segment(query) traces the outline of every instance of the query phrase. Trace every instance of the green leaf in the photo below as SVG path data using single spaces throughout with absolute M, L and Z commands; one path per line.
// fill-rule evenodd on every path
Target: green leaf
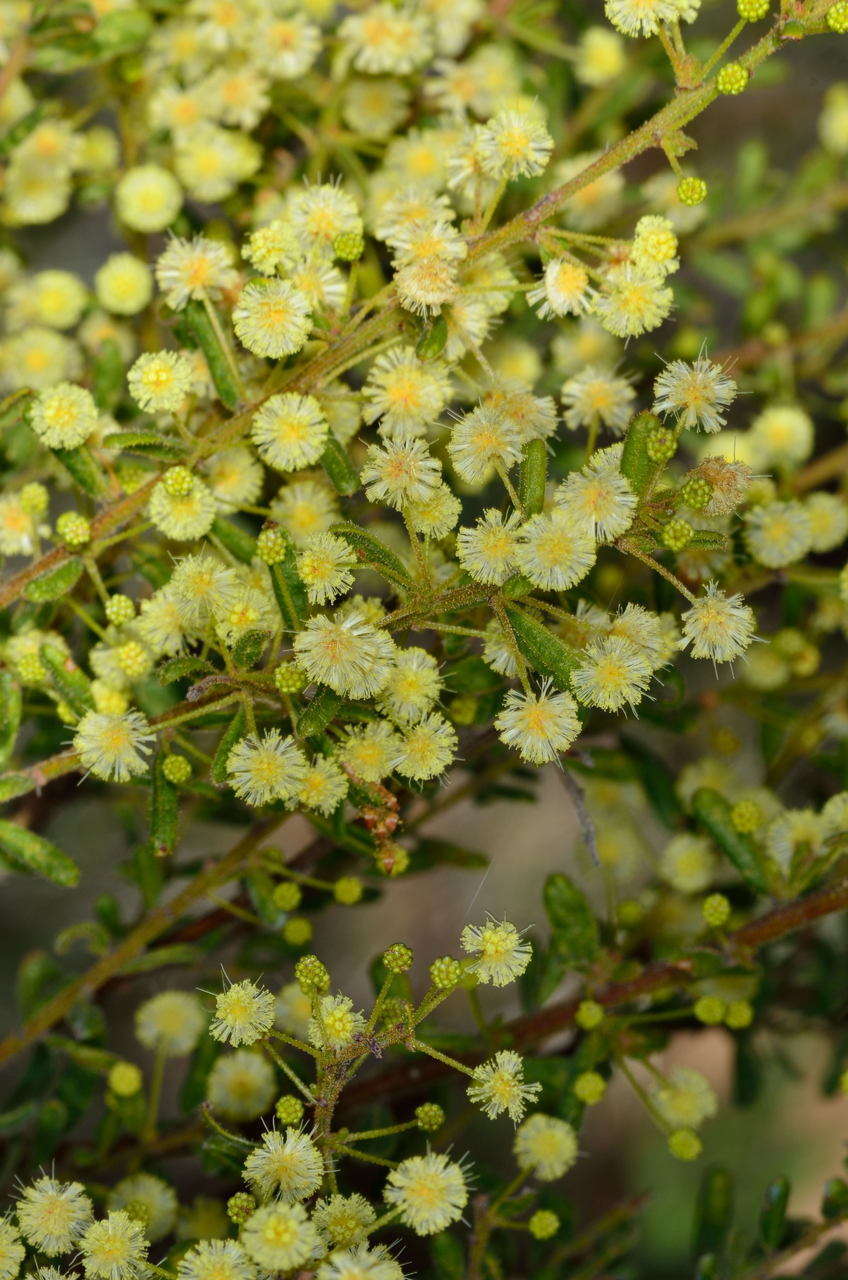
M 297 571 L 294 547 L 288 544 L 284 559 L 269 567 L 275 599 L 286 629 L 291 632 L 300 629 L 308 612 L 308 601 L 305 587 Z
M 219 785 L 223 785 L 228 781 L 227 764 L 230 752 L 235 745 L 245 734 L 245 711 L 240 707 L 220 739 L 213 760 L 210 770 L 212 781 Z
M 468 868 L 479 868 L 488 866 L 491 859 L 484 853 L 466 848 L 453 841 L 429 836 L 420 839 L 411 857 L 411 870 L 418 871 L 437 865 L 450 865 Z
M 222 517 L 218 517 L 213 521 L 211 532 L 235 558 L 246 564 L 250 564 L 255 554 L 256 548 L 255 537 L 235 521 Z
M 519 496 L 526 518 L 543 510 L 546 489 L 548 456 L 546 441 L 535 438 L 524 445 L 519 484 Z
M 182 312 L 182 317 L 191 335 L 204 354 L 214 384 L 219 398 L 226 408 L 232 410 L 238 406 L 240 399 L 239 390 L 231 361 L 231 355 L 223 349 L 209 315 L 203 303 L 192 299 Z
M 79 868 L 73 860 L 55 845 L 37 834 L 9 821 L 0 820 L 0 850 L 9 863 L 18 870 L 35 874 L 64 887 L 74 887 L 79 881 Z
M 535 671 L 550 677 L 559 690 L 569 690 L 571 675 L 581 660 L 579 652 L 563 641 L 539 621 L 513 606 L 508 606 L 506 610 L 507 617 L 512 627 L 517 645 L 522 655 Z
M 56 568 L 30 581 L 24 589 L 23 594 L 26 599 L 34 603 L 43 603 L 59 599 L 70 592 L 83 573 L 83 564 L 80 558 L 73 557 Z
M 133 850 L 131 863 L 127 872 L 128 876 L 136 883 L 141 891 L 146 907 L 151 908 L 156 902 L 164 884 L 164 874 L 162 860 L 158 857 L 152 840 L 146 840 L 138 843 Z
M 79 716 L 94 706 L 90 680 L 65 652 L 49 641 L 41 643 L 39 653 L 41 661 L 48 671 L 51 683 L 60 695 Z
M 568 877 L 561 873 L 550 874 L 545 883 L 543 896 L 545 907 L 552 929 L 552 946 L 559 958 L 564 961 L 580 967 L 590 964 L 597 957 L 600 947 L 598 923 L 585 896 Z
M 298 735 L 304 737 L 316 736 L 324 731 L 333 719 L 341 706 L 343 699 L 329 688 L 323 687 L 313 698 L 299 715 L 297 725 Z
M 22 1016 L 27 1019 L 44 1001 L 59 982 L 62 977 L 63 970 L 52 955 L 41 949 L 26 954 L 18 967 L 15 984 L 15 1000 Z
M 320 459 L 322 467 L 335 488 L 341 495 L 348 496 L 356 492 L 360 486 L 359 476 L 348 455 L 336 438 L 331 434 L 328 438 L 324 451 Z
M 659 418 L 647 411 L 637 415 L 630 424 L 625 435 L 620 470 L 637 494 L 643 493 L 657 466 L 648 456 L 647 445 L 649 437 L 654 428 L 661 425 Z
M 416 354 L 423 360 L 429 361 L 439 356 L 444 349 L 447 342 L 448 334 L 447 322 L 440 313 L 425 331 L 416 345 Z
M 709 788 L 699 788 L 691 799 L 691 811 L 696 821 L 713 839 L 725 855 L 752 888 L 761 893 L 768 891 L 768 881 L 759 849 L 750 837 L 736 830 L 731 821 L 731 807 L 728 801 L 717 792 Z
M 214 668 L 211 663 L 204 659 L 190 655 L 180 655 L 165 661 L 156 668 L 156 675 L 165 684 L 172 683 L 179 680 L 213 672 Z
M 33 780 L 29 775 L 18 773 L 7 773 L 0 776 L 0 803 L 5 803 L 27 793 L 33 789 L 34 784 Z
M 244 881 L 252 907 L 265 925 L 272 929 L 277 929 L 281 928 L 288 914 L 275 903 L 274 898 L 275 882 L 266 871 L 258 870 L 246 873 Z
M 249 670 L 257 665 L 269 640 L 268 633 L 257 630 L 251 630 L 240 636 L 233 647 L 232 655 L 235 665 L 242 670 Z
M 841 1219 L 848 1216 L 848 1183 L 840 1177 L 831 1177 L 825 1185 L 821 1209 L 823 1218 L 827 1220 Z
M 122 430 L 110 433 L 104 437 L 104 446 L 166 461 L 175 462 L 185 458 L 186 449 L 182 442 L 175 438 L 167 437 L 155 432 L 140 430 Z
M 86 446 L 82 445 L 74 449 L 55 448 L 52 452 L 69 473 L 77 485 L 87 493 L 96 497 L 101 495 L 106 487 L 106 477 Z
M 126 963 L 121 969 L 121 973 L 142 973 L 151 972 L 161 968 L 182 965 L 199 965 L 201 958 L 201 953 L 198 948 L 187 944 L 174 944 L 156 948 L 141 955 Z
M 22 696 L 20 686 L 11 672 L 3 669 L 0 673 L 0 764 L 4 764 L 13 751 L 20 725 L 22 706 Z
M 531 961 L 519 980 L 523 1008 L 529 1013 L 544 1004 L 566 976 L 570 963 L 553 947 L 548 947 L 534 939 Z
M 331 527 L 331 532 L 345 540 L 355 552 L 360 561 L 376 569 L 390 580 L 404 587 L 409 587 L 412 581 L 408 570 L 399 557 L 395 553 L 366 528 L 346 521 L 335 522 Z
M 137 48 L 146 42 L 152 30 L 152 17 L 141 8 L 126 8 L 105 13 L 99 20 L 93 32 L 93 38 L 99 49 L 110 56 L 118 56 Z
M 5 1135 L 15 1134 L 26 1128 L 37 1115 L 41 1106 L 40 1102 L 29 1101 L 0 1114 L 0 1134 Z
M 772 1250 L 777 1249 L 783 1240 L 786 1229 L 786 1216 L 791 1187 L 790 1181 L 786 1175 L 779 1175 L 768 1184 L 765 1191 L 759 1219 L 759 1232 L 760 1238 L 767 1249 Z
M 695 1206 L 693 1241 L 693 1256 L 697 1258 L 705 1253 L 721 1253 L 733 1222 L 734 1208 L 734 1187 L 732 1175 L 725 1167 L 713 1166 L 705 1170 L 702 1176 Z

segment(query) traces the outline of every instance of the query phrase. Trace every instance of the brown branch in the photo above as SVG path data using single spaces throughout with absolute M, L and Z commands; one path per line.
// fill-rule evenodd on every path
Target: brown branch
M 848 878 L 842 878 L 835 883 L 796 901 L 775 908 L 728 935 L 725 948 L 730 955 L 745 956 L 825 916 L 848 907 Z M 391 1097 L 424 1090 L 450 1074 L 450 1068 L 430 1058 L 400 1063 L 350 1086 L 342 1096 L 341 1105 L 346 1109 Z M 593 994 L 593 998 L 607 1008 L 621 1007 L 662 988 L 684 986 L 696 976 L 691 963 L 685 960 L 650 963 L 632 978 L 610 984 Z M 557 1002 L 534 1013 L 514 1019 L 502 1029 L 504 1042 L 524 1050 L 537 1046 L 571 1028 L 583 995 Z M 472 1063 L 480 1060 L 480 1055 L 456 1055 L 460 1060 Z

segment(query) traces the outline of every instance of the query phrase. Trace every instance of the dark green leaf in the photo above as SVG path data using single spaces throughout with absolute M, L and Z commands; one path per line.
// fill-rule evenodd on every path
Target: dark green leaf
M 543 896 L 545 907 L 552 930 L 552 947 L 561 960 L 581 967 L 590 964 L 598 955 L 600 943 L 597 921 L 583 893 L 563 873 L 553 873 L 546 879 Z

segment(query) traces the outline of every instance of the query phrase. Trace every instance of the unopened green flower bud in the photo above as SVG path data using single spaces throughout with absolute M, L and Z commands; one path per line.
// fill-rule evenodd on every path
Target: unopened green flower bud
M 304 1107 L 300 1099 L 290 1093 L 279 1098 L 275 1106 L 275 1113 L 278 1120 L 284 1125 L 291 1126 L 299 1124 L 304 1114 Z
M 589 999 L 581 1001 L 575 1015 L 575 1020 L 578 1026 L 587 1031 L 595 1028 L 604 1020 L 604 1007 L 594 1000 Z
M 423 1132 L 432 1133 L 441 1128 L 445 1120 L 445 1113 L 440 1105 L 433 1103 L 425 1103 L 418 1106 L 415 1111 L 415 1119 L 418 1126 Z
M 134 602 L 128 597 L 122 594 L 114 594 L 108 598 L 104 607 L 107 618 L 113 625 L 120 626 L 130 622 L 135 616 L 136 611 Z
M 737 0 L 737 10 L 739 17 L 746 21 L 750 22 L 757 21 L 765 17 L 769 10 L 769 0 Z
M 363 885 L 357 876 L 345 876 L 338 879 L 335 883 L 333 889 L 334 898 L 340 905 L 354 905 L 361 900 L 363 892 Z
M 677 449 L 677 438 L 674 432 L 661 426 L 654 426 L 648 434 L 646 444 L 646 451 L 650 460 L 659 464 L 667 462 L 673 457 Z
M 753 800 L 742 800 L 733 805 L 730 812 L 731 823 L 736 830 L 743 834 L 752 834 L 758 830 L 763 820 L 763 815 L 759 806 Z
M 400 974 L 409 970 L 413 962 L 413 952 L 406 944 L 399 942 L 390 946 L 383 954 L 383 962 L 385 966 L 391 973 Z
M 256 1208 L 256 1201 L 252 1195 L 246 1192 L 237 1192 L 227 1200 L 227 1213 L 231 1221 L 238 1225 L 243 1225 L 252 1215 Z
M 268 565 L 272 565 L 282 562 L 285 558 L 289 546 L 288 539 L 284 531 L 278 527 L 264 528 L 259 534 L 256 541 L 256 553 L 259 559 Z
M 665 547 L 675 552 L 681 551 L 691 542 L 694 535 L 694 529 L 687 521 L 681 518 L 675 518 L 666 523 L 663 527 L 660 534 L 661 540 Z
M 297 909 L 302 899 L 302 892 L 299 885 L 291 881 L 283 881 L 275 886 L 272 897 L 274 905 L 281 910 L 290 911 Z
M 671 1154 L 676 1158 L 682 1161 L 692 1161 L 698 1158 L 702 1150 L 702 1144 L 700 1139 L 694 1131 L 689 1129 L 680 1129 L 673 1132 L 668 1138 L 668 1147 Z
M 330 976 L 326 968 L 316 955 L 311 954 L 301 957 L 296 963 L 294 971 L 295 979 L 305 994 L 326 992 L 330 985 Z
M 730 915 L 731 908 L 728 900 L 722 893 L 712 893 L 703 901 L 701 910 L 704 921 L 710 928 L 720 928 L 726 923 Z
M 693 1012 L 696 1018 L 705 1025 L 718 1025 L 724 1020 L 726 1009 L 725 1003 L 720 997 L 707 995 L 699 998 L 695 1003 Z
M 162 762 L 163 772 L 168 781 L 176 785 L 184 784 L 191 778 L 192 770 L 190 762 L 185 756 L 177 754 L 168 754 Z
M 728 1003 L 725 1015 L 725 1024 L 732 1030 L 742 1030 L 748 1027 L 753 1019 L 753 1008 L 748 1000 L 735 1000 Z
M 312 937 L 313 930 L 311 922 L 307 918 L 300 916 L 293 916 L 287 920 L 283 926 L 282 933 L 285 942 L 294 947 L 301 947 L 307 945 Z
M 840 34 L 844 34 L 848 33 L 848 0 L 837 0 L 837 3 L 831 6 L 826 15 L 826 21 L 829 28 L 834 32 Z
M 358 231 L 343 231 L 338 234 L 333 241 L 332 245 L 334 256 L 342 261 L 351 262 L 358 260 L 364 251 L 364 240 L 362 234 Z
M 604 1096 L 607 1086 L 606 1082 L 599 1072 L 587 1071 L 579 1074 L 576 1078 L 573 1085 L 573 1091 L 578 1100 L 588 1106 L 596 1105 Z
M 28 514 L 35 517 L 43 516 L 47 511 L 49 503 L 49 496 L 46 487 L 38 482 L 29 482 L 21 488 L 19 496 L 22 508 Z
M 298 694 L 305 688 L 307 678 L 294 662 L 285 662 L 276 667 L 274 674 L 274 681 L 277 688 L 280 693 L 289 695 Z
M 720 94 L 735 95 L 744 91 L 750 78 L 748 70 L 739 63 L 735 62 L 723 66 L 716 77 L 716 84 Z
M 141 1071 L 135 1064 L 124 1061 L 118 1061 L 110 1068 L 107 1079 L 108 1087 L 116 1097 L 125 1098 L 134 1096 L 140 1091 L 143 1083 L 143 1077 Z
M 680 180 L 677 189 L 678 200 L 683 204 L 689 206 L 696 206 L 704 202 L 708 193 L 708 187 L 704 180 L 695 176 L 686 176 Z
M 143 645 L 136 641 L 129 641 L 117 647 L 115 651 L 115 659 L 122 672 L 130 679 L 138 679 L 147 673 L 152 667 L 152 660 L 150 655 Z
M 549 1239 L 555 1235 L 559 1229 L 560 1221 L 558 1217 L 552 1210 L 537 1210 L 529 1220 L 528 1228 L 532 1236 L 539 1241 Z
M 186 497 L 191 493 L 194 485 L 194 479 L 189 469 L 183 466 L 175 466 L 170 468 L 164 473 L 161 483 L 167 494 L 174 498 Z
M 714 491 L 708 481 L 696 475 L 690 475 L 683 482 L 679 491 L 681 503 L 693 510 L 701 511 L 708 505 Z
M 56 531 L 60 539 L 68 546 L 73 548 L 85 546 L 90 540 L 91 534 L 90 522 L 84 516 L 76 512 L 66 512 L 59 516 L 56 522 Z
M 445 956 L 437 959 L 431 964 L 429 972 L 432 984 L 439 990 L 449 990 L 458 985 L 461 979 L 463 970 L 460 962 L 451 956 Z

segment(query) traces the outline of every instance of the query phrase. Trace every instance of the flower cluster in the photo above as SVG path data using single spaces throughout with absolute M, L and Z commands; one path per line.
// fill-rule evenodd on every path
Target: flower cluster
M 0 1059 L 35 1046 L 0 1113 L 18 1183 L 0 1230 L 0 1280 L 108 1280 L 409 1279 L 413 1276 L 618 1275 L 618 1236 L 574 1222 L 545 1184 L 570 1176 L 594 1140 L 584 1121 L 616 1078 L 663 1140 L 663 1158 L 698 1159 L 723 1089 L 675 1057 L 674 1027 L 733 1040 L 742 1097 L 761 1025 L 770 1041 L 810 1027 L 831 1043 L 830 1088 L 848 1080 L 831 979 L 848 961 L 840 932 L 799 928 L 848 905 L 848 616 L 844 213 L 848 86 L 825 88 L 809 155 L 787 176 L 765 141 L 698 153 L 700 112 L 724 110 L 728 140 L 767 78 L 760 67 L 813 34 L 841 53 L 847 0 L 805 0 L 771 13 L 768 0 L 736 0 L 722 39 L 699 22 L 700 0 L 620 0 L 569 8 L 460 0 L 0 0 L 0 801 L 0 871 L 72 890 L 85 870 L 84 917 L 28 948 L 13 987 L 25 1026 L 0 1045 Z M 370 909 L 381 898 L 405 920 L 404 880 L 438 867 L 461 879 L 490 858 L 464 842 L 469 806 L 496 806 L 505 840 L 554 793 L 574 818 L 573 840 L 542 866 L 559 819 L 527 827 L 539 853 L 513 883 L 545 878 L 529 904 L 478 883 L 454 955 L 429 921 L 426 979 L 409 944 L 372 937 Z M 756 1236 L 696 1228 L 697 1274 L 739 1280 L 792 1241 L 773 1191 Z M 350 962 L 340 916 L 370 942 L 370 990 Z M 101 829 L 125 882 L 98 881 Z M 824 1221 L 848 1220 L 848 1186 L 826 1198 Z M 509 1136 L 486 1157 L 486 1120 Z M 158 978 L 190 965 L 197 981 Z

